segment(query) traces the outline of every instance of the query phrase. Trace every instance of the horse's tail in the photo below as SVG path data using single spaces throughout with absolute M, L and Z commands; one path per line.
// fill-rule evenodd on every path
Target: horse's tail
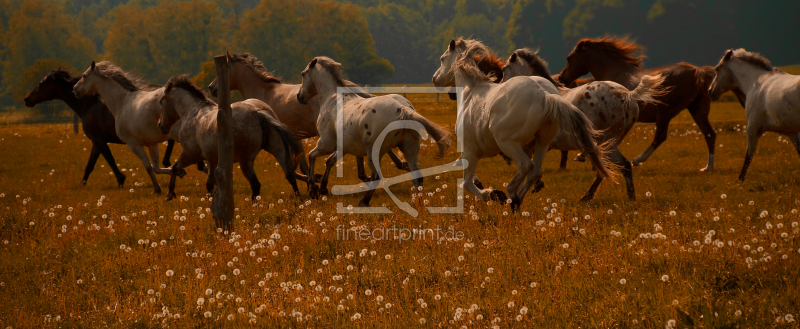
M 633 90 L 627 93 L 624 101 L 624 105 L 626 108 L 632 105 L 631 102 L 635 102 L 639 104 L 664 104 L 655 98 L 663 96 L 669 92 L 671 88 L 667 87 L 662 87 L 665 77 L 659 74 L 655 76 L 650 76 L 646 75 L 642 77 L 638 86 Z
M 446 150 L 452 143 L 449 137 L 450 133 L 444 128 L 426 118 L 417 112 L 410 108 L 403 108 L 403 114 L 402 119 L 407 120 L 412 120 L 421 123 L 426 130 L 433 138 L 438 143 L 439 151 L 436 156 L 437 159 L 441 159 L 444 155 Z
M 294 136 L 292 132 L 288 127 L 277 120 L 260 111 L 257 111 L 258 118 L 262 131 L 262 141 L 261 148 L 265 150 L 269 147 L 270 140 L 269 136 L 271 131 L 275 131 L 279 135 L 284 146 L 286 161 L 288 165 L 293 166 L 295 163 L 295 159 L 302 155 L 302 147 L 299 140 Z
M 611 162 L 608 156 L 610 146 L 613 145 L 613 138 L 599 145 L 595 142 L 601 136 L 601 131 L 596 130 L 591 121 L 587 118 L 585 114 L 556 94 L 549 94 L 545 96 L 545 107 L 548 111 L 549 115 L 553 121 L 558 122 L 560 131 L 568 140 L 568 141 L 586 154 L 600 175 L 613 181 L 618 174 L 619 168 Z

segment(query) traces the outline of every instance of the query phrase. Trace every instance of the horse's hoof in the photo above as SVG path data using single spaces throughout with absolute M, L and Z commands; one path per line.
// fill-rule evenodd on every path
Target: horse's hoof
M 513 198 L 511 204 L 511 208 L 513 214 L 514 213 L 520 210 L 522 200 L 518 199 L 514 200 Z
M 410 172 L 411 170 L 407 162 L 403 161 L 400 166 L 397 167 L 399 170 L 408 171 Z
M 544 189 L 545 185 L 541 180 L 539 180 L 534 183 L 534 187 L 533 188 L 532 193 L 537 193 Z
M 706 167 L 701 169 L 700 168 L 700 172 L 710 172 L 714 171 L 714 168 L 712 167 Z
M 161 189 L 156 189 L 158 190 L 155 190 L 151 193 L 155 195 L 160 195 L 162 193 Z
M 636 160 L 631 161 L 631 165 L 634 166 L 640 166 L 642 163 L 642 161 L 639 161 L 635 159 Z
M 476 179 L 472 181 L 474 182 L 473 183 L 478 189 L 483 190 L 484 188 L 484 187 L 480 181 Z
M 506 194 L 502 191 L 498 190 L 493 190 L 489 195 L 490 200 L 501 202 L 505 203 L 507 199 L 508 199 Z
M 314 183 L 318 183 L 321 182 L 323 175 L 319 174 L 315 174 L 314 177 Z
M 318 199 L 319 197 L 319 187 L 313 184 L 310 184 L 309 186 L 308 193 L 310 198 L 314 199 Z
M 628 195 L 630 201 L 636 201 L 636 199 L 635 195 L 631 194 Z
M 82 186 L 86 186 L 87 182 L 86 180 L 82 180 L 80 184 Z M 122 185 L 123 184 L 120 184 L 120 188 Z
M 587 202 L 592 200 L 594 195 L 586 194 L 578 201 L 581 202 Z
M 169 193 L 168 193 L 165 199 L 165 201 L 169 201 L 173 200 L 176 196 L 175 193 L 171 192 Z
M 362 200 L 358 203 L 358 207 L 370 207 L 369 202 Z
M 122 188 L 126 179 L 126 176 L 124 174 L 120 176 L 122 177 L 120 178 L 118 178 L 118 187 Z M 85 185 L 85 180 L 83 184 Z
M 577 156 L 576 156 L 573 161 L 581 162 L 585 162 L 586 160 L 584 156 L 579 156 L 581 155 Z
M 328 195 L 329 193 L 328 189 L 325 187 L 321 187 L 319 190 L 319 194 L 322 195 Z
M 366 182 L 365 183 L 370 181 L 370 178 L 367 176 L 363 176 L 359 175 L 358 177 L 362 182 Z

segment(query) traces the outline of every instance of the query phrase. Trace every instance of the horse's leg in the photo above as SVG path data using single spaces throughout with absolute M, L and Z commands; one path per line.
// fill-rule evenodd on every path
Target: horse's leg
M 106 161 L 109 165 L 117 180 L 119 187 L 122 187 L 127 177 L 122 173 L 120 171 L 112 154 L 110 149 L 106 143 L 99 143 L 99 148 L 101 153 Z M 94 167 L 94 164 L 91 166 Z
M 97 160 L 101 153 L 99 148 L 93 142 L 93 144 L 88 162 L 86 166 L 85 171 L 83 178 L 81 182 L 81 185 L 86 185 L 89 176 L 91 172 L 92 172 Z
M 656 132 L 653 141 L 649 147 L 632 161 L 632 165 L 637 166 L 646 161 L 649 157 L 667 138 L 668 133 L 669 125 L 671 118 L 664 116 L 658 116 L 656 124 Z
M 747 128 L 748 145 L 744 162 L 739 178 L 739 180 L 743 182 L 745 179 L 746 173 L 750 164 L 751 164 L 752 158 L 757 148 L 758 140 L 763 133 L 759 131 L 760 127 L 755 127 L 755 124 L 748 123 Z
M 518 142 L 512 141 L 498 141 L 499 148 L 510 158 L 517 164 L 518 168 L 517 172 L 507 186 L 507 192 L 511 200 L 511 205 L 512 211 L 517 211 L 519 208 L 528 188 L 532 185 L 533 181 L 528 182 L 532 177 L 529 175 L 534 172 L 535 167 L 529 155 Z M 547 153 L 548 145 L 541 145 L 537 144 L 535 155 L 540 155 L 537 153 Z
M 716 133 L 709 121 L 708 116 L 710 112 L 710 97 L 707 95 L 701 95 L 688 106 L 688 109 L 694 120 L 703 134 L 705 140 L 708 148 L 708 159 L 707 166 L 700 171 L 709 171 L 714 169 L 714 157 L 715 149 Z
M 310 197 L 316 199 L 319 197 L 319 190 L 314 180 L 315 177 L 314 172 L 314 167 L 316 159 L 321 156 L 332 153 L 334 152 L 328 150 L 332 148 L 327 146 L 327 141 L 321 138 L 318 142 L 314 149 L 308 155 L 309 159 L 308 164 L 308 176 L 307 180 L 308 184 L 308 192 Z
M 414 133 L 410 133 L 405 136 L 403 141 L 399 146 L 399 150 L 403 153 L 406 158 L 406 165 L 412 173 L 412 182 L 417 189 L 423 185 L 423 177 L 419 171 L 418 160 L 419 162 L 420 142 L 420 138 Z M 389 154 L 391 158 L 393 153 L 390 150 Z
M 407 171 L 411 171 L 409 165 L 407 161 L 405 162 L 400 159 L 395 153 L 390 150 L 388 154 L 390 158 L 395 165 L 397 169 Z M 404 156 L 407 153 L 403 152 Z
M 380 158 L 383 154 L 379 155 L 378 164 L 374 163 L 372 155 L 372 147 L 366 147 L 367 158 L 367 162 L 370 168 L 371 173 L 370 182 L 372 183 L 379 184 L 379 180 L 382 178 L 378 174 L 376 167 L 380 165 Z M 366 192 L 365 196 L 360 200 L 358 206 L 361 207 L 368 207 L 372 197 L 377 190 L 373 189 Z
M 153 167 L 156 174 L 172 174 L 171 170 L 167 168 L 163 168 L 159 167 L 159 145 L 158 143 L 148 147 Z M 183 174 L 178 173 L 182 177 L 186 174 L 184 170 Z
M 136 144 L 127 143 L 127 147 L 138 157 L 144 166 L 144 168 L 150 177 L 153 184 L 155 194 L 161 194 L 161 188 L 156 178 L 154 169 L 151 163 L 143 146 Z
M 566 150 L 561 150 L 561 157 L 559 166 L 559 170 L 565 170 L 567 169 L 568 153 L 570 153 Z
M 480 158 L 467 151 L 465 151 L 460 158 L 467 161 L 467 166 L 464 170 L 464 189 L 477 196 L 483 201 L 487 201 L 491 199 L 495 199 L 499 201 L 504 202 L 507 198 L 505 193 L 499 190 L 494 190 L 490 188 L 485 189 L 483 188 L 478 188 L 474 182 L 477 178 L 475 174 L 478 162 Z
M 168 187 L 168 193 L 164 201 L 169 201 L 175 198 L 176 196 L 175 192 L 176 178 L 181 170 L 188 164 L 194 163 L 193 159 L 189 158 L 183 151 L 182 153 L 176 161 L 171 167 L 171 174 L 170 181 Z
M 797 151 L 799 156 L 800 156 L 800 133 L 796 133 L 796 134 L 787 136 L 789 139 L 793 144 Z
M 368 182 L 369 178 L 366 174 L 365 170 L 364 157 L 360 156 L 357 156 L 356 159 L 357 173 L 357 177 L 363 182 Z
M 582 152 L 581 152 L 572 160 L 575 161 L 580 162 L 584 162 L 586 161 L 585 154 Z
M 621 171 L 626 181 L 626 186 L 629 199 L 635 200 L 635 195 L 632 172 L 632 167 L 630 163 L 622 154 L 618 149 L 618 145 L 613 145 L 610 150 L 610 160 L 615 164 L 621 168 Z M 581 202 L 590 201 L 594 196 L 598 187 L 604 178 L 598 174 L 592 185 L 580 200 Z
M 208 161 L 209 167 L 208 165 L 209 172 L 206 184 L 207 193 L 211 195 L 213 194 L 213 190 L 215 186 L 215 170 L 217 166 L 218 165 L 216 161 L 212 161 Z
M 337 151 L 331 154 L 326 160 L 325 164 L 326 168 L 321 180 L 320 181 L 320 186 L 319 191 L 320 195 L 327 195 L 328 191 L 327 186 L 331 170 L 335 165 L 338 155 Z M 367 182 L 369 181 L 364 173 L 365 178 L 361 181 Z M 362 159 L 362 167 L 363 165 L 363 157 L 357 157 Z M 363 170 L 363 168 L 360 169 Z
M 171 167 L 171 163 L 170 159 L 171 155 L 175 142 L 175 141 L 171 139 L 169 140 L 168 140 L 166 149 L 164 154 L 164 158 L 162 163 L 165 168 Z
M 204 161 L 202 160 L 196 163 L 198 171 L 204 172 L 208 175 L 207 168 Z
M 260 194 L 261 185 L 257 177 L 253 167 L 253 163 L 255 159 L 245 159 L 244 161 L 240 161 L 239 166 L 243 175 L 248 181 L 251 187 L 251 202 L 255 203 L 257 198 Z

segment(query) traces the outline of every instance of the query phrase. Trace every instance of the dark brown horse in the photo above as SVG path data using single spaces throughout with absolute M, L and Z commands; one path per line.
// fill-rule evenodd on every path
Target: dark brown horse
M 669 122 L 684 109 L 688 109 L 694 120 L 703 134 L 707 144 L 709 154 L 707 167 L 700 170 L 702 171 L 714 169 L 714 154 L 716 134 L 708 119 L 711 99 L 708 93 L 709 87 L 715 76 L 714 68 L 709 66 L 699 67 L 684 62 L 653 69 L 642 69 L 642 56 L 634 56 L 641 49 L 638 45 L 625 39 L 605 37 L 598 39 L 585 39 L 579 42 L 567 58 L 567 64 L 559 76 L 559 81 L 567 85 L 584 75 L 591 73 L 595 79 L 614 81 L 633 91 L 644 75 L 661 75 L 666 78 L 661 87 L 670 88 L 668 93 L 656 98 L 661 104 L 640 104 L 640 114 L 637 122 L 656 123 L 656 132 L 652 144 L 641 154 L 632 161 L 632 165 L 640 165 L 667 139 Z
M 73 87 L 79 78 L 70 76 L 69 72 L 58 69 L 51 72 L 41 80 L 39 84 L 24 99 L 26 106 L 31 107 L 43 102 L 58 99 L 64 101 L 80 118 L 84 133 L 93 145 L 81 184 L 85 185 L 100 155 L 105 158 L 115 176 L 119 186 L 123 186 L 126 177 L 119 170 L 109 147 L 107 143 L 124 144 L 117 135 L 115 129 L 115 119 L 104 103 L 96 96 L 89 96 L 78 99 L 73 92 Z M 163 163 L 165 167 L 171 165 L 169 160 L 174 143 L 173 139 L 169 140 Z

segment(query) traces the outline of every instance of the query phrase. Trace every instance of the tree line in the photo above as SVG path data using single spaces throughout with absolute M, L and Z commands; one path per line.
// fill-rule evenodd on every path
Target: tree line
M 799 1 L 692 0 L 322 0 L 0 0 L 0 103 L 3 107 L 20 106 L 22 98 L 49 71 L 60 66 L 76 73 L 85 69 L 92 60 L 109 60 L 148 79 L 152 84 L 163 84 L 171 75 L 190 73 L 198 84 L 205 85 L 214 77 L 213 55 L 229 52 L 249 51 L 262 60 L 267 68 L 288 81 L 298 82 L 300 71 L 313 56 L 326 55 L 342 63 L 351 80 L 363 84 L 427 83 L 439 64 L 438 58 L 451 38 L 461 36 L 479 39 L 503 56 L 520 47 L 538 48 L 555 73 L 563 67 L 566 56 L 579 39 L 609 34 L 629 36 L 644 46 L 647 66 L 652 67 L 682 61 L 703 65 L 715 65 L 725 49 L 742 47 L 761 53 L 778 65 L 795 64 L 799 45 L 795 42 L 800 24 L 794 17 L 800 10 Z

